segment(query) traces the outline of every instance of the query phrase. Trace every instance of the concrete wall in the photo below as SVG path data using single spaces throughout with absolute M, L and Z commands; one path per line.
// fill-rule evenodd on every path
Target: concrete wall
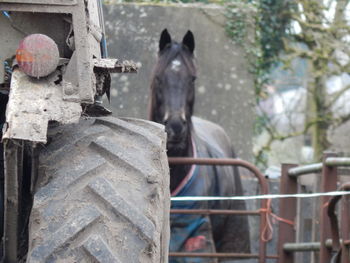
M 163 29 L 167 28 L 175 40 L 181 41 L 188 28 L 194 33 L 196 42 L 196 55 L 198 70 L 198 76 L 196 94 L 195 115 L 215 122 L 223 126 L 231 138 L 240 158 L 252 160 L 252 130 L 254 118 L 253 111 L 253 85 L 252 78 L 248 72 L 248 68 L 243 49 L 235 45 L 227 38 L 224 28 L 225 21 L 224 9 L 214 6 L 157 6 L 130 4 L 105 4 L 104 11 L 109 56 L 121 59 L 133 60 L 140 63 L 142 67 L 137 75 L 116 74 L 113 78 L 112 99 L 111 107 L 115 115 L 147 118 L 147 110 L 150 75 L 156 60 L 159 36 Z

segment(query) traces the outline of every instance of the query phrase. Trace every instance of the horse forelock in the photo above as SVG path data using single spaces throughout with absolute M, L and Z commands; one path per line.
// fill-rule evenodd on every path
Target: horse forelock
M 176 42 L 174 42 L 166 48 L 161 52 L 160 52 L 158 57 L 158 61 L 155 67 L 155 71 L 154 74 L 157 75 L 161 75 L 172 62 L 178 57 L 180 57 L 184 63 L 187 69 L 191 74 L 195 75 L 196 73 L 196 67 L 194 61 L 194 57 L 183 45 Z
M 197 72 L 195 64 L 194 57 L 183 45 L 176 42 L 173 42 L 170 46 L 166 48 L 161 52 L 159 53 L 158 60 L 154 68 L 151 80 L 151 91 L 149 111 L 149 120 L 155 120 L 153 115 L 155 110 L 156 110 L 155 105 L 155 87 L 154 83 L 157 76 L 163 75 L 165 71 L 169 66 L 173 62 L 178 58 L 180 58 L 187 69 L 191 75 L 196 76 Z

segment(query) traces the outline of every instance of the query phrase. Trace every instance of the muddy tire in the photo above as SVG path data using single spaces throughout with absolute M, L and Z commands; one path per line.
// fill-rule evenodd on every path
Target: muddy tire
M 167 262 L 167 254 L 169 238 L 169 183 L 167 159 L 165 149 L 165 134 L 160 125 L 146 121 L 131 119 L 109 118 L 92 118 L 81 120 L 79 124 L 54 128 L 49 130 L 49 143 L 41 149 L 37 185 L 29 225 L 29 245 L 27 262 L 83 262 L 160 263 Z

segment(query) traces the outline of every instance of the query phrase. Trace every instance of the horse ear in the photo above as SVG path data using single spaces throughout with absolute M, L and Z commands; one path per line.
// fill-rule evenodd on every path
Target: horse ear
M 195 48 L 195 42 L 193 33 L 189 30 L 188 30 L 182 41 L 182 44 L 188 48 L 191 53 L 193 53 L 193 52 Z
M 171 37 L 167 30 L 168 29 L 164 29 L 161 34 L 161 35 L 159 43 L 159 51 L 162 51 L 167 45 L 171 43 Z

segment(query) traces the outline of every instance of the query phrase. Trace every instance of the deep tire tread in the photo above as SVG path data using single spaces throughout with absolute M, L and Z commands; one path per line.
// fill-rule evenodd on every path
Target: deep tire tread
M 99 263 L 111 262 L 120 263 L 122 262 L 114 256 L 112 251 L 108 246 L 102 239 L 102 238 L 96 235 L 92 235 L 85 243 L 84 241 L 83 247 L 86 251 L 93 259 L 95 261 Z
M 96 194 L 111 210 L 117 216 L 121 216 L 129 222 L 138 230 L 139 234 L 147 239 L 151 242 L 154 242 L 153 237 L 155 230 L 154 224 L 145 216 L 141 214 L 130 204 L 112 187 L 110 182 L 102 178 L 97 178 L 88 185 L 92 192 Z
M 39 179 L 34 199 L 29 228 L 29 248 L 27 262 L 120 262 L 141 263 L 166 262 L 169 231 L 167 215 L 169 211 L 169 184 L 167 160 L 165 149 L 165 132 L 159 127 L 149 123 L 130 120 L 122 120 L 110 117 L 84 119 L 78 124 L 53 129 L 51 143 L 45 146 L 40 156 Z

